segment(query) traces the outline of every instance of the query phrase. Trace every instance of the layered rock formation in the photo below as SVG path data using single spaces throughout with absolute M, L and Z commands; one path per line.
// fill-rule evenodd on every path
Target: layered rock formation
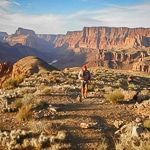
M 60 34 L 56 35 L 52 34 L 37 34 L 37 37 L 46 41 L 50 43 L 50 44 L 54 46 L 57 40 L 61 38 L 61 39 L 66 35 L 60 35 L 62 34 L 58 35 Z
M 150 73 L 150 57 L 145 57 L 147 58 L 141 59 L 137 62 L 135 62 L 133 66 L 133 70 L 137 71 L 142 72 Z
M 23 45 L 29 47 L 25 50 L 28 50 L 28 55 L 33 55 L 39 56 L 43 59 L 49 62 L 54 60 L 58 61 L 54 64 L 58 67 L 63 68 L 65 67 L 80 66 L 87 63 L 91 66 L 101 66 L 110 68 L 129 69 L 144 71 L 145 73 L 145 69 L 135 69 L 136 63 L 142 59 L 146 59 L 150 55 L 148 51 L 150 46 L 150 28 L 138 28 L 116 27 L 84 27 L 82 31 L 70 31 L 65 35 L 38 34 L 37 35 L 34 31 L 21 28 L 18 29 L 14 35 L 5 36 L 4 41 L 15 47 L 18 46 L 18 42 L 20 44 L 19 46 Z M 31 54 L 30 49 L 34 49 Z M 24 52 L 20 50 L 19 54 Z
M 3 62 L 5 63 L 0 63 L 0 88 L 4 82 L 7 78 L 9 78 L 13 68 L 12 64 L 11 64 L 7 62 Z
M 5 63 L 0 63 L 0 78 L 5 75 L 9 74 L 12 70 L 12 64 L 11 64 L 7 62 L 3 62 Z
M 121 49 L 138 48 L 149 47 L 150 45 L 150 28 L 136 28 L 116 27 L 84 27 L 82 31 L 68 32 L 65 36 L 58 39 L 56 43 L 56 47 L 59 47 L 66 46 L 69 48 L 82 48 L 101 49 L 105 49 L 109 50 L 116 49 Z
M 108 61 L 108 63 L 107 67 L 109 68 L 113 68 L 118 69 L 116 68 L 122 69 L 120 68 L 128 69 L 132 69 L 132 64 L 135 62 L 139 62 L 139 61 L 144 59 L 148 57 L 149 56 L 148 51 L 144 50 L 132 51 L 128 50 L 116 51 L 109 51 L 111 50 L 107 51 L 99 50 L 98 54 L 97 52 L 96 62 L 97 60 L 97 65 L 100 66 L 104 66 L 106 61 L 107 63 Z
M 38 73 L 39 71 L 46 70 L 53 71 L 51 70 L 56 70 L 56 68 L 47 64 L 46 62 L 37 57 L 33 56 L 29 56 L 24 58 L 23 58 L 16 62 L 13 66 L 12 74 L 12 78 L 14 78 L 20 76 L 20 75 L 25 76 L 29 76 L 35 73 Z
M 72 31 L 68 32 L 67 33 L 66 35 L 61 37 L 57 39 L 55 43 L 55 47 L 59 47 L 70 48 L 79 48 L 79 43 L 82 37 L 82 31 L 73 31 L 71 32 Z
M 35 47 L 36 43 L 35 42 L 36 35 L 34 31 L 21 28 L 18 28 L 16 31 L 16 33 L 12 35 L 10 35 L 6 38 L 6 42 L 10 44 L 12 46 L 19 43 L 20 44 L 27 46 L 34 47 Z
M 5 42 L 9 43 L 9 45 L 13 46 L 17 44 L 19 44 L 33 48 L 37 49 L 37 50 L 45 52 L 49 52 L 52 47 L 50 43 L 44 39 L 40 38 L 36 35 L 34 31 L 26 29 L 20 28 L 18 28 L 15 34 L 9 35 L 5 40 Z
M 16 62 L 14 65 L 6 62 L 5 63 L 1 63 L 0 66 L 0 88 L 1 88 L 3 84 L 7 79 L 12 78 L 12 79 L 15 78 L 22 77 L 26 76 L 27 77 L 35 73 L 38 73 L 39 71 L 46 70 L 48 71 L 57 70 L 56 68 L 50 65 L 49 65 L 44 61 L 37 57 L 33 56 L 30 56 L 23 58 Z
M 138 28 L 114 27 L 84 27 L 82 31 L 69 32 L 64 36 L 60 37 L 55 40 L 55 47 L 60 48 L 72 49 L 74 52 L 83 53 L 85 54 L 86 59 L 85 63 L 87 63 L 91 66 L 101 66 L 111 68 L 127 69 L 131 69 L 135 70 L 133 66 L 134 62 L 139 62 L 140 60 L 149 56 L 148 49 L 150 46 L 150 28 Z M 142 71 L 147 72 L 144 68 L 139 70 Z

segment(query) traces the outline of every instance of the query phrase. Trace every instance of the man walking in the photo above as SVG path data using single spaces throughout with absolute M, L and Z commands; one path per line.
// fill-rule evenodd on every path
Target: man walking
M 89 70 L 88 70 L 86 65 L 85 64 L 82 68 L 82 69 L 79 73 L 78 77 L 81 81 L 81 91 L 82 99 L 85 98 L 87 98 L 88 90 L 88 86 L 89 82 L 91 79 L 91 74 Z

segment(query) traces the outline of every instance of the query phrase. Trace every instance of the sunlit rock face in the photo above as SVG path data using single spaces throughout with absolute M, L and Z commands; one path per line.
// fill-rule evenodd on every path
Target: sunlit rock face
M 136 28 L 116 27 L 84 27 L 82 31 L 77 31 L 67 32 L 67 34 L 66 35 L 59 38 L 55 43 L 56 47 L 66 46 L 69 48 L 82 48 L 101 49 L 121 49 L 138 48 L 149 47 L 150 45 L 150 28 Z
M 4 41 L 13 46 L 19 44 L 33 48 L 41 52 L 44 52 L 47 57 L 44 57 L 50 62 L 53 60 L 57 59 L 56 66 L 62 68 L 70 66 L 81 66 L 86 63 L 90 66 L 101 66 L 109 68 L 122 69 L 127 69 L 147 72 L 146 69 L 136 69 L 135 65 L 140 61 L 149 57 L 150 37 L 150 28 L 138 28 L 116 27 L 85 27 L 80 31 L 68 31 L 65 35 L 42 34 L 37 34 L 33 31 L 28 29 L 18 28 L 15 34 L 5 36 Z

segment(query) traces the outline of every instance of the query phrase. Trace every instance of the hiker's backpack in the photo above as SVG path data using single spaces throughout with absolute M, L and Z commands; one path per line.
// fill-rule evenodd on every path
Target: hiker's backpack
M 87 81 L 91 79 L 91 75 L 89 71 L 87 70 L 85 71 L 83 71 L 83 77 L 85 81 Z

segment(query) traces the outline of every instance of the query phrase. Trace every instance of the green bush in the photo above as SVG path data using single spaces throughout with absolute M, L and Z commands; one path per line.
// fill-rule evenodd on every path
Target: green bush
M 124 96 L 122 92 L 120 90 L 116 90 L 112 92 L 105 95 L 106 99 L 112 103 L 119 103 L 119 102 L 124 100 Z

